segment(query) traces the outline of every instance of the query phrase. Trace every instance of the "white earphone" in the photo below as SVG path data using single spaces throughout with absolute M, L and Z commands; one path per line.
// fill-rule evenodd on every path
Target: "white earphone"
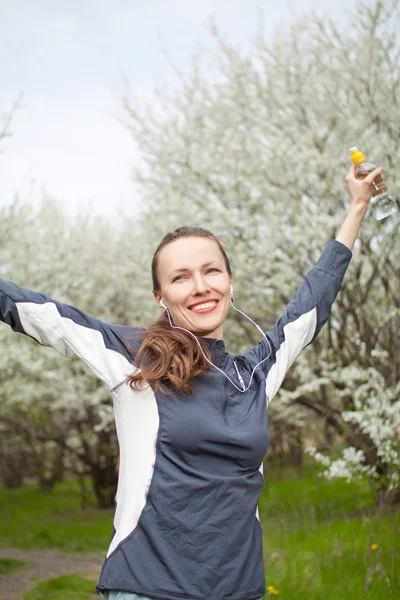
M 267 356 L 256 364 L 252 370 L 248 384 L 246 385 L 240 373 L 235 360 L 233 361 L 241 387 L 240 389 L 223 370 L 218 367 L 207 358 L 196 335 L 192 332 L 182 327 L 173 325 L 169 311 L 163 302 L 161 297 L 159 304 L 166 312 L 170 326 L 174 329 L 178 329 L 186 332 L 195 339 L 206 361 L 223 375 L 239 392 L 244 393 L 250 388 L 256 369 L 267 360 L 268 360 L 272 353 L 272 348 L 268 338 L 259 325 L 253 321 L 250 317 L 240 310 L 235 307 L 233 303 L 233 286 L 230 284 L 231 302 L 232 308 L 248 319 L 249 321 L 253 323 L 265 339 L 269 348 L 269 352 Z

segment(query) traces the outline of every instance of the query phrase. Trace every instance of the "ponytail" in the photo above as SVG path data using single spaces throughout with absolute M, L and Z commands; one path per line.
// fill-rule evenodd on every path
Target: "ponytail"
M 143 335 L 140 347 L 135 359 L 134 365 L 141 370 L 129 376 L 130 386 L 134 389 L 139 389 L 141 383 L 145 382 L 151 385 L 156 393 L 160 391 L 165 393 L 165 386 L 173 388 L 187 394 L 192 394 L 192 389 L 188 382 L 195 377 L 209 370 L 210 366 L 205 359 L 195 339 L 182 331 L 171 328 L 166 316 L 162 315 L 158 320 L 147 328 Z M 200 343 L 207 358 L 211 359 L 207 345 L 199 338 Z

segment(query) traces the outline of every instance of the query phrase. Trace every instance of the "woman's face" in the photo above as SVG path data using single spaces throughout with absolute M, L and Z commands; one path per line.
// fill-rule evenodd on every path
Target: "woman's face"
M 199 237 L 183 237 L 163 247 L 158 256 L 158 263 L 157 272 L 160 285 L 160 292 L 153 292 L 157 302 L 161 300 L 169 310 L 174 325 L 182 327 L 201 336 L 222 339 L 223 335 L 223 324 L 230 307 L 230 287 L 233 282 L 227 271 L 224 258 L 216 242 L 212 239 Z

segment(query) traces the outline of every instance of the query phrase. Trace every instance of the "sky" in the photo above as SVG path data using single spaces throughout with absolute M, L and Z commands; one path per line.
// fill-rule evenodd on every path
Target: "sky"
M 172 82 L 176 79 L 165 53 L 164 47 L 180 69 L 188 68 L 193 52 L 200 48 L 210 48 L 212 43 L 207 31 L 206 22 L 211 16 L 230 41 L 246 49 L 251 47 L 259 27 L 262 11 L 264 32 L 267 40 L 306 11 L 313 9 L 336 20 L 345 20 L 348 9 L 353 11 L 359 0 L 210 0 L 26 0 L 0 0 L 0 115 L 8 114 L 16 100 L 21 98 L 12 122 L 12 135 L 0 145 L 0 206 L 11 202 L 16 195 L 27 201 L 37 202 L 44 192 L 62 202 L 71 215 L 83 208 L 111 218 L 121 206 L 131 214 L 141 210 L 141 201 L 132 180 L 131 171 L 139 159 L 139 152 L 121 120 L 124 116 L 121 101 L 124 76 L 135 95 L 142 103 L 151 102 L 154 83 L 161 74 Z

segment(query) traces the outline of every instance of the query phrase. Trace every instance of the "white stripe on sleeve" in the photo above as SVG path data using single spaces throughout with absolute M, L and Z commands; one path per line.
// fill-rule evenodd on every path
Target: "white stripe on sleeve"
M 96 376 L 107 384 L 111 389 L 135 369 L 133 365 L 120 353 L 105 346 L 103 335 L 100 331 L 77 324 L 72 319 L 61 316 L 53 302 L 48 302 L 41 304 L 26 302 L 16 303 L 22 327 L 27 334 L 43 345 L 51 347 L 65 356 L 77 355 Z
M 276 361 L 269 371 L 266 381 L 266 388 L 267 404 L 271 401 L 279 389 L 288 370 L 302 350 L 311 342 L 315 333 L 317 324 L 317 309 L 315 307 L 310 311 L 303 314 L 296 320 L 288 323 L 283 328 L 284 340 L 276 353 Z

